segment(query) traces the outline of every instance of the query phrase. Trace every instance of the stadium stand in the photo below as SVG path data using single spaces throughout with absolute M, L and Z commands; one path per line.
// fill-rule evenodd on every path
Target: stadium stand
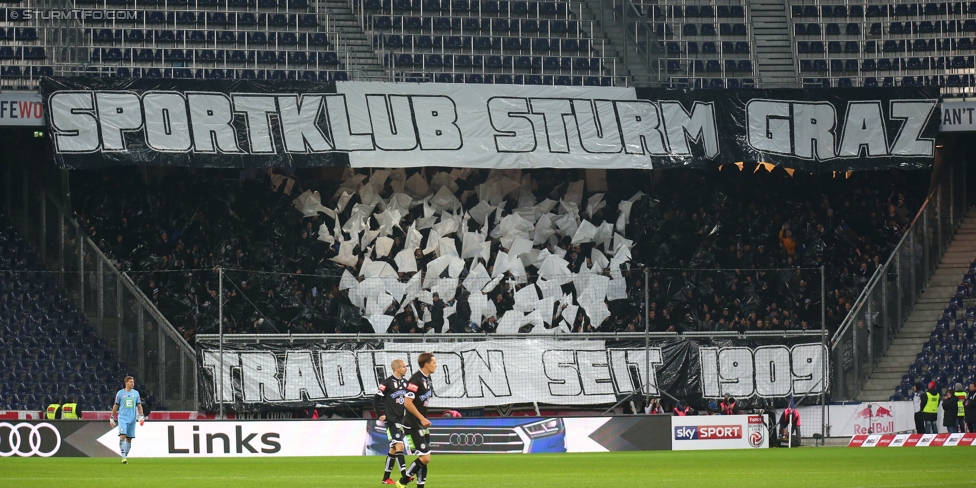
M 890 400 L 911 400 L 913 384 L 920 383 L 925 385 L 934 380 L 940 388 L 945 388 L 957 383 L 967 384 L 976 380 L 976 336 L 974 336 L 974 322 L 976 322 L 976 307 L 973 300 L 976 283 L 976 262 L 969 265 L 969 272 L 962 276 L 954 297 L 950 300 L 915 360 L 901 380 Z
M 883 4 L 840 3 L 830 1 L 800 2 L 792 3 L 789 13 L 798 68 L 804 87 L 942 86 L 945 95 L 971 93 L 976 80 L 973 75 L 973 38 L 976 34 L 976 4 L 967 2 L 899 2 Z
M 619 204 L 641 190 L 654 189 L 635 203 L 624 235 L 633 242 L 631 267 L 622 274 L 627 283 L 627 297 L 606 302 L 618 321 L 592 324 L 585 312 L 565 324 L 569 331 L 643 330 L 643 275 L 639 265 L 651 266 L 652 330 L 741 330 L 817 328 L 820 322 L 819 270 L 763 272 L 755 268 L 827 267 L 827 326 L 836 329 L 864 284 L 901 236 L 918 204 L 922 188 L 906 174 L 856 174 L 848 178 L 759 171 L 731 166 L 716 174 L 675 170 L 666 174 L 667 184 L 654 184 L 638 174 L 625 171 L 609 173 L 614 192 L 605 194 L 606 206 L 589 217 L 583 209 L 594 192 L 587 193 L 580 212 L 596 226 L 617 221 Z M 354 206 L 375 198 L 363 192 L 365 175 L 349 175 L 342 183 L 301 178 L 288 196 L 272 189 L 272 179 L 236 181 L 221 173 L 194 173 L 172 168 L 164 179 L 145 186 L 134 171 L 82 172 L 73 177 L 76 216 L 104 252 L 117 259 L 167 317 L 192 342 L 194 334 L 215 332 L 216 316 L 217 265 L 226 269 L 225 329 L 234 333 L 371 332 L 364 310 L 352 305 L 348 290 L 338 290 L 344 270 L 360 277 L 365 261 L 358 250 L 346 267 L 333 262 L 341 247 L 316 237 L 333 231 L 334 221 L 325 215 L 302 217 L 291 201 L 305 190 L 317 190 L 331 209 L 344 191 L 351 195 L 337 219 L 348 223 Z M 455 181 L 458 187 L 452 194 L 469 214 L 479 203 L 479 185 L 505 182 L 513 196 L 498 201 L 507 216 L 517 212 L 520 200 L 566 199 L 567 186 L 578 180 L 577 172 L 555 171 L 522 172 L 535 185 L 532 193 L 520 195 L 518 182 L 494 172 L 474 171 Z M 570 238 L 560 237 L 535 247 L 565 251 L 565 265 L 572 274 L 591 267 L 600 260 L 592 243 L 573 245 Z M 373 257 L 394 266 L 410 225 L 425 217 L 423 200 L 435 194 L 432 189 L 411 197 L 414 205 L 390 237 L 398 239 L 388 257 Z M 500 286 L 491 292 L 500 319 L 511 306 L 522 283 Z M 395 308 L 377 313 L 395 314 L 399 332 L 420 332 Z M 486 267 L 496 262 L 502 241 L 493 237 Z M 432 169 L 426 177 L 435 187 L 451 179 Z M 794 235 L 790 244 L 781 243 L 779 232 L 787 221 Z M 396 197 L 390 182 L 377 192 L 384 202 Z M 417 255 L 418 270 L 439 254 Z M 473 324 L 453 324 L 457 332 L 477 329 L 478 321 Z M 401 182 L 418 175 L 413 170 L 400 176 Z M 731 268 L 723 272 L 697 271 L 709 268 Z M 535 283 L 535 270 L 527 274 L 527 283 Z M 479 226 L 471 219 L 467 230 L 474 232 Z M 376 216 L 368 221 L 371 228 L 379 228 Z M 447 302 L 464 294 L 442 295 Z M 405 282 L 413 273 L 398 276 Z M 564 211 L 556 207 L 553 219 Z
M 483 1 L 392 1 L 368 0 L 363 3 L 363 28 L 372 39 L 374 48 L 382 55 L 384 64 L 395 72 L 397 81 L 422 81 L 546 85 L 571 85 L 610 86 L 616 59 L 603 56 L 603 41 L 592 34 L 594 29 L 593 22 L 577 20 L 569 2 Z
M 165 3 L 72 1 L 70 7 L 111 12 L 67 20 L 52 20 L 50 6 L 38 0 L 23 0 L 0 19 L 0 89 L 34 89 L 40 76 L 72 75 L 191 79 L 234 79 L 324 81 L 355 79 L 388 81 L 603 86 L 627 84 L 655 84 L 676 88 L 690 88 L 938 86 L 946 96 L 972 94 L 976 79 L 973 73 L 976 41 L 976 3 L 952 2 L 865 4 L 839 3 L 833 0 L 794 0 L 784 10 L 740 0 L 680 0 L 618 2 L 609 10 L 600 2 L 424 0 L 318 0 L 183 0 Z M 649 55 L 652 73 L 638 75 L 636 53 Z M 626 18 L 626 29 L 617 32 L 615 26 Z M 775 47 L 787 36 L 789 47 Z
M 5 11 L 6 17 L 0 23 L 0 59 L 2 87 L 8 89 L 35 88 L 39 77 L 58 75 L 110 76 L 139 78 L 288 80 L 327 81 L 347 79 L 348 48 L 340 39 L 333 21 L 321 3 L 303 0 L 261 1 L 249 0 L 221 1 L 211 0 L 167 2 L 101 2 L 77 0 L 68 3 L 66 9 L 83 9 L 99 13 L 65 20 L 52 19 L 50 4 L 35 0 L 27 0 Z
M 115 351 L 87 321 L 84 314 L 67 298 L 64 290 L 57 282 L 58 274 L 46 271 L 28 243 L 0 216 L 0 337 L 0 410 L 43 410 L 53 399 L 75 397 L 82 408 L 109 409 L 121 382 L 120 374 L 126 371 L 125 365 L 119 361 Z M 156 405 L 155 398 L 147 395 L 147 403 Z M 144 385 L 140 385 L 143 391 L 148 391 Z
M 662 73 L 661 79 L 666 81 L 665 86 L 677 88 L 751 88 L 756 86 L 756 69 L 754 40 L 751 29 L 750 14 L 747 2 L 738 1 L 726 2 L 677 2 L 673 1 L 655 2 L 641 0 L 633 3 L 642 17 L 633 23 L 646 22 L 652 26 L 665 58 L 663 63 L 666 74 Z

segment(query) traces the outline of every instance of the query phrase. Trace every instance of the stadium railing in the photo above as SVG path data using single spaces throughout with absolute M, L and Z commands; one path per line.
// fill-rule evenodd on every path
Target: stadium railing
M 875 271 L 830 342 L 833 367 L 832 400 L 851 400 L 855 398 L 893 341 L 939 264 L 944 253 L 963 219 L 967 205 L 965 164 L 947 164 L 937 184 L 932 189 L 904 235 L 883 265 Z
M 43 190 L 26 172 L 19 175 L 8 175 L 7 181 L 14 187 L 21 186 L 5 202 L 10 220 L 22 228 L 25 236 L 34 246 L 48 268 L 58 271 L 59 281 L 66 289 L 69 296 L 86 315 L 89 321 L 117 353 L 130 370 L 137 378 L 140 383 L 146 385 L 161 405 L 170 410 L 195 410 L 197 405 L 196 388 L 196 359 L 193 349 L 170 322 L 160 313 L 128 276 L 120 272 L 112 261 L 107 258 L 54 196 Z

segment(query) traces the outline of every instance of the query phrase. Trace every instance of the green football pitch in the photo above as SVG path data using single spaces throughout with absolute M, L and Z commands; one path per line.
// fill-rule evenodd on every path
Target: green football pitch
M 734 451 L 660 452 L 540 455 L 437 455 L 430 466 L 427 487 L 505 487 L 554 488 L 659 486 L 664 487 L 839 487 L 976 486 L 976 447 L 947 447 L 850 449 L 841 447 Z M 119 459 L 95 458 L 0 458 L 0 486 L 5 488 L 28 487 L 214 487 L 379 487 L 384 459 L 380 457 L 334 458 L 228 459 L 130 459 L 129 465 L 121 465 Z

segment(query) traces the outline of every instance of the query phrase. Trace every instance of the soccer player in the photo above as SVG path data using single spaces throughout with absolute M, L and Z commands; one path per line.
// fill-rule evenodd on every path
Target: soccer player
M 118 391 L 110 416 L 110 425 L 114 428 L 116 424 L 116 416 L 118 412 L 118 421 L 120 444 L 120 450 L 122 457 L 122 464 L 127 464 L 127 455 L 131 448 L 131 443 L 135 436 L 135 422 L 139 422 L 140 426 L 144 425 L 145 420 L 140 393 L 134 389 L 134 378 L 127 375 L 124 379 L 125 388 Z
M 395 359 L 391 365 L 393 374 L 382 382 L 372 400 L 374 410 L 380 422 L 385 422 L 387 427 L 387 434 L 390 444 L 382 484 L 396 484 L 391 475 L 394 463 L 398 463 L 402 477 L 406 477 L 406 466 L 404 456 L 404 399 L 406 395 L 407 380 L 405 376 L 407 369 L 406 363 L 400 359 Z M 384 402 L 382 412 L 380 408 L 380 399 Z
M 436 359 L 432 353 L 424 352 L 418 356 L 419 370 L 413 374 L 408 383 L 404 403 L 406 413 L 405 424 L 410 430 L 409 434 L 418 457 L 411 465 L 407 471 L 396 484 L 397 488 L 405 488 L 410 481 L 412 476 L 417 476 L 417 488 L 423 488 L 425 484 L 431 449 L 429 428 L 432 424 L 427 418 L 427 406 L 430 398 L 433 394 L 432 384 L 430 376 L 435 372 L 437 365 Z

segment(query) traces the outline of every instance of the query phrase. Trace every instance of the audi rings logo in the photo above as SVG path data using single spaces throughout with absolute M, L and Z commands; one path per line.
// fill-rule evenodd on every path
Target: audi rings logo
M 61 435 L 57 428 L 46 422 L 37 424 L 21 423 L 15 425 L 7 422 L 0 422 L 0 457 L 9 457 L 15 455 L 22 457 L 38 456 L 43 457 L 50 457 L 57 453 L 61 446 Z M 50 439 L 54 441 L 52 448 L 51 442 L 41 442 Z M 4 430 L 8 431 L 7 436 L 3 435 Z
M 455 446 L 474 447 L 483 445 L 484 441 L 484 436 L 479 433 L 470 434 L 468 433 L 454 433 L 449 436 L 449 441 L 450 445 Z

